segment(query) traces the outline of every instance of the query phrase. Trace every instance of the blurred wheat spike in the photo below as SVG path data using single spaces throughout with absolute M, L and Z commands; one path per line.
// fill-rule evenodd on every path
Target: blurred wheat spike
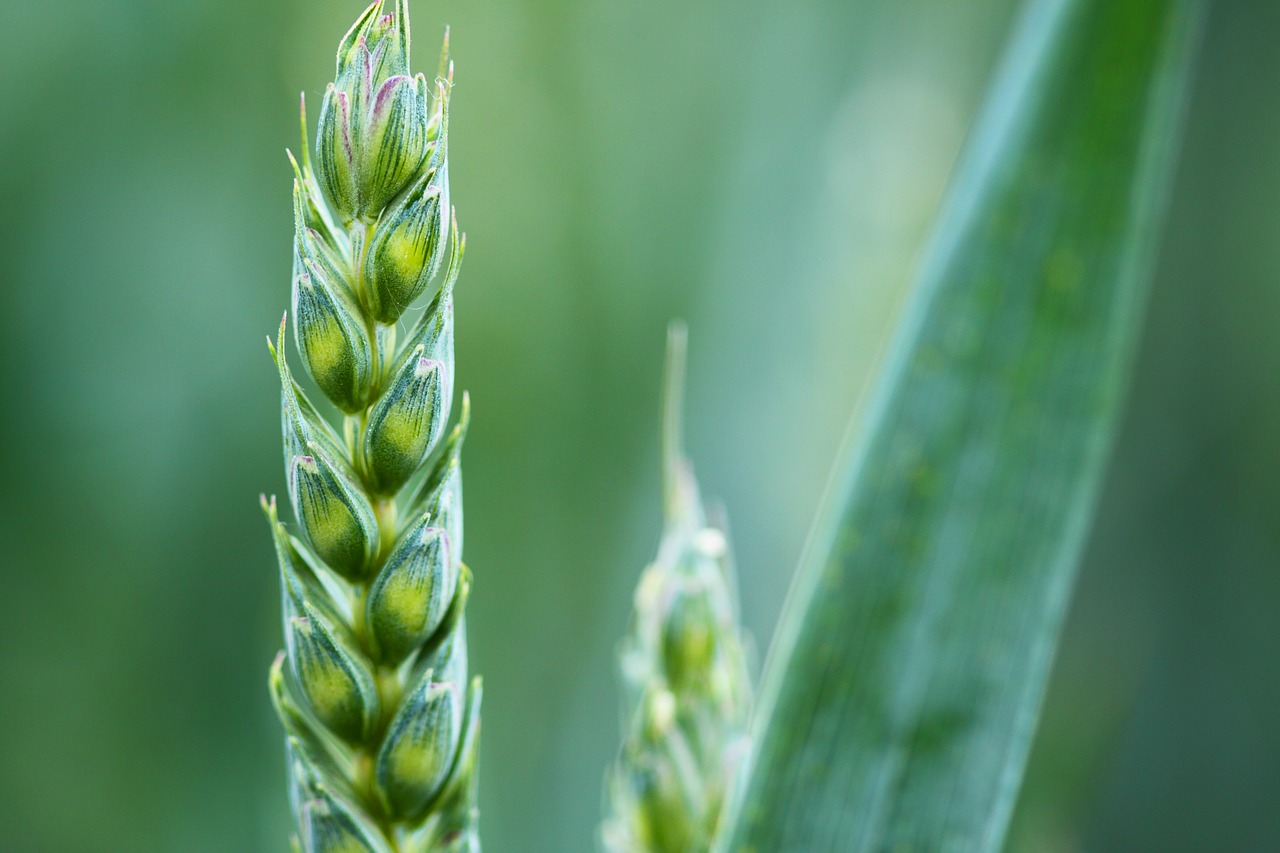
M 669 329 L 663 417 L 664 529 L 656 559 L 643 573 L 635 595 L 633 622 L 619 654 L 624 694 L 624 745 L 605 782 L 609 813 L 602 828 L 603 846 L 612 853 L 698 853 L 708 850 L 719 820 L 726 791 L 749 746 L 746 730 L 751 703 L 751 686 L 737 613 L 735 582 L 724 523 L 709 523 L 690 464 L 681 449 L 682 409 L 686 332 L 678 322 Z
M 293 848 L 310 853 L 478 851 L 476 796 L 480 679 L 468 682 L 464 610 L 471 578 L 463 563 L 460 454 L 469 416 L 465 394 L 458 424 L 445 440 L 453 389 L 453 291 L 464 249 L 449 202 L 447 163 L 448 104 L 452 82 L 447 37 L 435 81 L 410 73 L 407 0 L 378 1 L 365 11 L 338 47 L 336 80 L 326 90 L 319 120 L 314 171 L 307 150 L 305 104 L 301 163 L 293 158 L 295 228 L 292 305 L 294 339 L 303 364 L 316 386 L 341 414 L 341 427 L 332 426 L 295 381 L 286 358 L 286 318 L 270 348 L 282 383 L 284 459 L 296 534 L 278 520 L 275 499 L 263 499 L 280 566 L 285 646 L 271 671 L 270 690 L 286 732 L 290 798 L 297 829 Z M 428 295 L 430 304 L 412 321 L 405 310 Z

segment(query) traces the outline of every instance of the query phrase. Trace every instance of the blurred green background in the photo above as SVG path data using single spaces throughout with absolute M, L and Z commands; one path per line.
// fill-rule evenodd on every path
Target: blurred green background
M 431 67 L 441 26 L 451 23 L 456 64 L 451 179 L 469 250 L 458 294 L 459 373 L 475 404 L 466 465 L 473 667 L 484 675 L 483 836 L 494 852 L 592 850 L 603 770 L 618 740 L 613 651 L 658 528 L 656 409 L 664 324 L 679 314 L 692 326 L 689 443 L 708 493 L 722 497 L 734 523 L 746 622 L 763 650 L 846 425 L 871 377 L 949 174 L 1015 11 L 1013 0 L 738 0 L 417 0 L 418 66 Z M 279 644 L 277 583 L 257 492 L 282 491 L 276 383 L 263 341 L 287 303 L 291 218 L 285 145 L 295 146 L 297 90 L 318 102 L 338 39 L 361 8 L 358 0 L 48 0 L 0 6 L 0 257 L 0 389 L 7 406 L 0 431 L 0 842 L 5 851 L 284 851 L 287 829 L 280 734 L 265 692 L 265 670 Z M 1280 850 L 1280 151 L 1280 3 L 1230 0 L 1212 11 L 1131 397 L 1009 846 L 1011 850 Z

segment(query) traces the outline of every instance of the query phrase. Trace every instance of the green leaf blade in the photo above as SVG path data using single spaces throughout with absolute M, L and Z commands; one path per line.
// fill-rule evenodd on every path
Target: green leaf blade
M 754 764 L 719 849 L 737 851 L 996 850 L 1001 845 L 1021 777 L 1079 554 L 1116 420 L 1172 160 L 1201 4 L 1184 0 L 1037 0 L 1028 9 L 962 164 L 847 476 L 823 518 L 786 608 L 765 676 Z

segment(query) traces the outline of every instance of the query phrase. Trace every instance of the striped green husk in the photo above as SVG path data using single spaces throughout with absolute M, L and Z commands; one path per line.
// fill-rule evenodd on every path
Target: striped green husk
M 286 732 L 289 795 L 297 830 L 293 848 L 304 853 L 419 853 L 479 851 L 476 797 L 481 682 L 468 678 L 464 611 L 472 577 L 462 561 L 461 451 L 469 416 L 465 393 L 459 420 L 446 439 L 453 388 L 453 291 L 465 246 L 449 204 L 447 159 L 448 103 L 453 76 L 446 43 L 435 83 L 409 71 L 409 23 L 405 0 L 378 0 L 362 15 L 339 46 L 336 79 L 326 92 L 319 122 L 315 171 L 308 156 L 305 109 L 301 163 L 293 159 L 295 232 L 292 305 L 294 338 L 302 365 L 324 397 L 340 412 L 341 424 L 332 424 L 295 379 L 286 351 L 287 316 L 270 348 L 281 379 L 284 461 L 295 526 L 279 521 L 275 497 L 262 500 L 274 540 L 281 581 L 285 646 L 270 671 L 271 695 Z M 423 299 L 429 304 L 414 318 L 405 312 Z
M 697 853 L 708 850 L 719 820 L 726 790 L 750 746 L 746 732 L 751 702 L 751 686 L 738 619 L 734 578 L 725 525 L 708 521 L 691 467 L 680 446 L 685 340 L 684 326 L 674 323 L 669 334 L 663 425 L 665 510 L 664 530 L 656 559 L 645 570 L 636 591 L 632 625 L 620 651 L 620 667 L 625 694 L 623 746 L 606 780 L 607 817 L 602 828 L 602 844 L 611 853 Z

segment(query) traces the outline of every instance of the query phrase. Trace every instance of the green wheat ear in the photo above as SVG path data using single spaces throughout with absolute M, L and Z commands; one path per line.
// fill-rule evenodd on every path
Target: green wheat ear
M 295 230 L 292 299 L 294 340 L 304 368 L 324 396 L 342 413 L 340 428 L 330 424 L 293 377 L 285 349 L 286 318 L 269 347 L 281 380 L 285 470 L 296 526 L 292 532 L 278 518 L 275 497 L 261 499 L 273 536 L 281 580 L 285 647 L 270 671 L 270 692 L 285 730 L 290 799 L 297 830 L 293 848 L 308 853 L 418 853 L 479 850 L 476 798 L 481 682 L 468 679 L 464 610 L 471 577 L 463 563 L 460 455 L 470 412 L 465 393 L 458 423 L 445 440 L 454 382 L 453 293 L 465 246 L 449 204 L 447 137 L 452 72 L 446 35 L 439 74 L 432 83 L 410 71 L 407 0 L 377 1 L 368 8 L 339 45 L 336 79 L 327 89 L 320 115 L 314 171 L 309 157 L 304 106 L 301 163 L 293 158 Z M 404 311 L 427 294 L 434 294 L 422 314 L 410 322 Z
M 605 782 L 608 814 L 602 828 L 603 846 L 611 853 L 692 853 L 709 849 L 727 789 L 748 749 L 747 725 L 751 702 L 751 686 L 738 619 L 733 570 L 724 523 L 708 522 L 691 466 L 682 451 L 680 438 L 686 335 L 683 325 L 673 324 L 669 330 L 663 418 L 664 530 L 656 559 L 645 569 L 635 594 L 633 622 L 619 654 L 625 695 L 623 747 Z

